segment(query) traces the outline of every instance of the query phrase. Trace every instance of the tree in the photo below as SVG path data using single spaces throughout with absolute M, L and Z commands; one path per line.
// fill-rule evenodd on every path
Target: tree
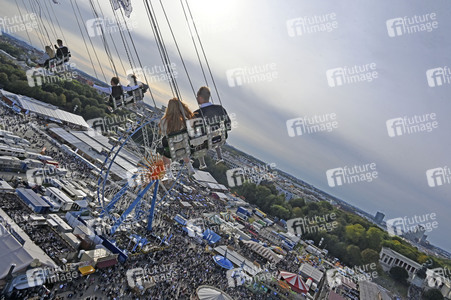
M 267 182 L 262 182 L 260 185 L 268 187 L 271 191 L 272 194 L 277 195 L 278 193 L 278 192 L 274 184 L 275 183 L 269 182 L 265 181 Z
M 290 218 L 290 211 L 282 206 L 278 205 L 275 204 L 270 207 L 270 214 L 286 220 Z
M 315 214 L 319 214 L 317 212 L 318 212 L 320 207 L 319 206 L 316 202 L 311 202 L 307 203 L 306 207 L 308 211 L 316 212 Z
M 346 249 L 347 254 L 346 258 L 348 263 L 355 266 L 360 265 L 362 261 L 361 252 L 360 248 L 358 246 L 354 245 L 349 245 Z
M 58 101 L 57 96 L 55 93 L 51 93 L 43 92 L 43 96 L 39 97 L 42 99 L 42 98 L 46 98 L 47 102 L 53 105 L 57 106 L 59 105 Z
M 61 94 L 57 96 L 58 102 L 58 106 L 60 106 L 65 107 L 66 105 L 66 96 L 63 94 Z
M 98 107 L 90 106 L 89 105 L 85 107 L 83 113 L 84 117 L 89 120 L 90 119 L 96 118 L 97 116 L 101 115 L 103 111 L 99 108 Z
M 392 278 L 397 281 L 405 285 L 407 285 L 407 280 L 409 277 L 408 273 L 405 269 L 401 267 L 395 266 L 396 267 L 392 267 L 389 272 Z
M 427 260 L 428 262 L 429 257 L 427 255 L 423 254 L 422 254 L 418 256 L 418 263 L 422 264 L 426 262 Z
M 319 202 L 320 207 L 324 210 L 328 211 L 332 211 L 333 210 L 333 206 L 328 202 L 326 201 L 323 201 Z
M 375 250 L 368 248 L 361 252 L 361 255 L 363 263 L 377 263 L 379 259 L 379 254 Z
M 302 210 L 300 207 L 294 207 L 292 211 L 292 216 L 296 218 L 301 217 L 303 215 Z
M 431 289 L 427 291 L 423 294 L 423 299 L 428 300 L 443 300 L 444 298 L 440 290 L 436 289 Z
M 376 251 L 380 251 L 381 249 L 381 242 L 383 239 L 384 232 L 382 231 L 378 228 L 374 227 L 370 227 L 367 231 L 366 233 L 366 237 L 368 242 L 368 247 Z
M 364 237 L 366 232 L 364 227 L 360 224 L 353 224 L 355 225 L 350 225 L 346 226 L 346 239 L 355 245 L 359 245 L 359 244 Z
M 297 207 L 301 208 L 305 206 L 305 200 L 301 198 L 292 198 L 289 202 L 289 203 L 293 208 Z
M 0 83 L 4 84 L 5 83 L 9 81 L 8 75 L 5 73 L 1 72 L 0 75 Z
M 346 256 L 346 244 L 343 242 L 338 242 L 336 245 L 335 243 L 333 247 L 329 247 L 330 254 L 342 260 L 344 260 Z

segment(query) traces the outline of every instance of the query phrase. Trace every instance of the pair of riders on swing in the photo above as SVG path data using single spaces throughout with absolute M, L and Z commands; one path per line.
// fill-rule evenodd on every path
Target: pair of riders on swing
M 163 142 L 163 148 L 159 151 L 163 156 L 164 163 L 167 167 L 171 164 L 169 146 L 167 136 L 187 129 L 185 123 L 185 119 L 202 118 L 207 126 L 208 124 L 212 130 L 218 129 L 222 120 L 228 132 L 231 128 L 231 121 L 225 109 L 220 105 L 215 105 L 210 102 L 211 92 L 208 87 L 203 86 L 198 90 L 196 98 L 199 105 L 199 109 L 193 112 L 189 109 L 187 105 L 176 98 L 170 99 L 164 116 L 162 118 L 159 125 L 161 134 L 164 135 Z M 93 87 L 100 91 L 110 94 L 110 101 L 121 100 L 125 91 L 129 93 L 139 88 L 143 89 L 143 94 L 148 88 L 148 86 L 136 80 L 136 75 L 131 75 L 130 83 L 135 85 L 124 86 L 120 85 L 119 78 L 115 77 L 111 78 L 111 87 L 103 87 L 92 84 Z M 195 172 L 188 156 L 183 159 L 187 164 L 190 175 Z M 202 157 L 199 159 L 200 165 L 199 169 L 206 169 L 205 159 Z M 216 147 L 218 159 L 218 163 L 223 161 L 222 156 L 221 149 Z M 181 109 L 185 110 L 183 115 Z M 225 136 L 227 139 L 227 131 Z
M 56 51 L 51 48 L 53 47 L 49 46 L 45 46 L 45 52 L 43 56 L 38 60 L 38 65 L 41 67 L 47 68 L 47 69 L 51 67 L 50 62 L 53 61 L 55 65 L 59 65 L 63 63 L 68 61 L 71 56 L 69 49 L 65 46 L 63 45 L 63 41 L 60 39 L 57 40 L 57 45 L 54 45 Z
M 105 93 L 109 94 L 109 101 L 112 106 L 115 106 L 114 103 L 121 103 L 124 96 L 124 92 L 127 92 L 127 95 L 132 97 L 130 102 L 134 101 L 133 95 L 133 91 L 138 90 L 136 89 L 141 89 L 143 95 L 147 91 L 148 87 L 147 85 L 137 80 L 137 77 L 133 74 L 128 75 L 129 85 L 125 86 L 121 85 L 118 77 L 112 77 L 110 82 L 112 86 L 106 87 L 102 87 L 95 84 L 91 84 L 94 88 Z M 130 103 L 125 103 L 124 103 L 126 105 Z
M 205 124 L 209 126 L 213 131 L 219 128 L 221 122 L 224 121 L 224 125 L 228 131 L 231 127 L 231 121 L 225 109 L 220 105 L 211 104 L 210 99 L 211 93 L 209 87 L 203 86 L 198 90 L 196 98 L 200 108 L 192 113 L 186 104 L 180 101 L 176 98 L 169 100 L 165 114 L 162 118 L 159 125 L 161 134 L 165 136 L 163 139 L 163 144 L 164 150 L 162 152 L 164 162 L 167 167 L 171 162 L 170 158 L 169 147 L 167 140 L 167 136 L 187 129 L 185 123 L 185 119 L 202 118 Z M 188 166 L 189 173 L 194 173 L 194 170 L 188 156 L 183 159 Z M 218 158 L 218 163 L 223 161 L 222 156 L 221 149 L 216 146 L 216 150 Z M 199 169 L 204 169 L 207 167 L 204 159 L 202 156 L 199 160 L 200 165 Z M 182 109 L 185 111 L 183 115 Z

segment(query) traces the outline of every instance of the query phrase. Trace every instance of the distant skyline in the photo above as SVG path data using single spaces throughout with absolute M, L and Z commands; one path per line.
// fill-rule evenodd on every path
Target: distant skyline
M 235 113 L 238 125 L 229 135 L 230 144 L 288 173 L 373 215 L 379 210 L 386 215 L 385 220 L 435 213 L 439 227 L 428 233 L 430 243 L 451 251 L 450 229 L 451 160 L 449 156 L 451 120 L 450 115 L 451 78 L 449 57 L 451 42 L 448 32 L 451 27 L 451 2 L 444 0 L 429 2 L 404 0 L 396 2 L 366 1 L 361 3 L 349 0 L 316 2 L 293 0 L 237 1 L 197 0 L 189 3 L 223 103 L 229 113 Z M 164 5 L 195 90 L 205 84 L 179 1 L 169 0 Z M 132 36 L 142 62 L 149 70 L 162 65 L 142 1 L 132 1 L 133 11 L 129 22 Z M 95 75 L 69 1 L 56 5 L 49 1 L 58 16 L 66 44 L 71 48 L 73 62 L 85 72 Z M 154 3 L 167 48 L 175 69 L 183 100 L 194 110 L 197 104 L 160 7 Z M 108 82 L 113 73 L 106 55 L 90 5 L 80 1 L 80 10 L 86 25 L 85 37 L 89 29 Z M 113 61 L 121 74 L 131 68 L 118 32 L 112 34 L 122 59 L 118 58 L 114 49 Z M 150 84 L 158 105 L 165 105 L 172 96 L 168 85 L 163 81 L 157 81 Z M 7 0 L 2 9 L 4 18 L 14 18 L 18 13 L 15 1 Z M 45 21 L 50 38 L 54 40 L 61 33 L 51 12 L 54 28 Z M 107 20 L 115 20 L 108 0 L 99 0 Z M 86 39 L 99 79 L 104 80 L 88 38 Z M 38 38 L 39 30 L 33 30 L 29 34 L 34 46 L 43 48 Z M 15 36 L 28 41 L 26 32 L 17 32 Z M 22 14 L 31 8 L 18 1 Z M 360 174 L 351 174 L 354 166 L 366 171 Z M 120 81 L 127 83 L 124 73 Z M 43 19 L 47 13 L 43 5 Z M 213 92 L 215 103 L 218 96 Z M 108 35 L 108 44 L 113 47 Z

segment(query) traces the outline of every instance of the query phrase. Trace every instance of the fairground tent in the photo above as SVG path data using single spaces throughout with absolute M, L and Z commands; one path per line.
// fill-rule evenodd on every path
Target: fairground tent
M 214 262 L 223 268 L 227 269 L 229 270 L 233 268 L 233 265 L 231 261 L 223 256 L 219 255 L 215 255 L 217 256 L 213 256 L 213 260 L 216 261 Z
M 288 272 L 282 271 L 280 271 L 280 275 L 290 286 L 292 290 L 297 292 L 300 293 L 307 293 L 309 289 L 305 284 L 300 276 L 296 274 Z
M 247 246 L 253 251 L 272 262 L 278 263 L 281 259 L 281 257 L 280 257 L 269 248 L 264 247 L 263 245 L 257 242 L 253 241 L 243 241 L 243 243 Z
M 209 244 L 213 244 L 217 242 L 221 239 L 221 237 L 213 231 L 209 229 L 207 229 L 203 234 L 203 238 L 207 240 Z
M 231 297 L 223 291 L 211 286 L 199 286 L 196 291 L 198 299 L 201 300 L 233 300 L 233 298 Z

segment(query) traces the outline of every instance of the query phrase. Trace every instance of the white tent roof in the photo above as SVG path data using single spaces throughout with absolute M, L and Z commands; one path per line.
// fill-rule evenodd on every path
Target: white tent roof
M 14 102 L 23 109 L 36 114 L 63 121 L 71 124 L 80 126 L 87 129 L 89 126 L 86 122 L 82 116 L 78 115 L 62 110 L 57 107 L 41 101 L 28 97 L 1 90 L 1 93 L 10 100 Z
M 193 176 L 196 181 L 200 182 L 204 182 L 217 183 L 217 182 L 212 175 L 208 172 L 197 170 L 196 170 L 194 175 Z
M 225 194 L 221 192 L 215 192 L 216 195 L 221 199 L 228 199 L 229 197 Z
M 0 190 L 3 191 L 14 191 L 14 188 L 9 185 L 6 181 L 2 180 L 0 180 Z
M 7 274 L 12 264 L 16 265 L 13 273 L 21 271 L 27 268 L 34 259 L 38 259 L 44 266 L 55 267 L 57 266 L 53 260 L 44 253 L 42 249 L 38 247 L 12 219 L 8 217 L 4 211 L 0 209 L 0 218 L 4 220 L 4 223 L 9 225 L 8 229 L 4 227 L 3 222 L 0 225 L 0 232 L 5 233 L 0 235 L 0 278 L 4 278 Z
M 202 300 L 232 300 L 234 299 L 224 292 L 214 287 L 210 286 L 200 286 L 197 290 L 197 294 L 199 299 Z
M 323 272 L 319 270 L 311 265 L 306 263 L 303 263 L 300 268 L 299 270 L 304 277 L 311 277 L 315 282 L 319 283 L 321 280 L 323 276 Z

